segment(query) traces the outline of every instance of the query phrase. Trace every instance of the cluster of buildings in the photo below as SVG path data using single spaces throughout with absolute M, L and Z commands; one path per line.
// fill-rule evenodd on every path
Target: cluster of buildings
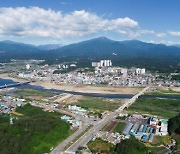
M 72 63 L 73 64 L 61 64 L 56 67 L 61 70 L 70 68 L 71 67 L 76 67 L 76 64 Z
M 109 142 L 110 143 L 114 144 L 115 145 L 118 143 L 120 143 L 120 141 L 125 139 L 125 136 L 122 134 L 116 132 L 114 133 L 107 132 L 101 131 L 99 131 L 96 135 L 97 138 L 100 138 L 104 140 Z
M 57 70 L 64 70 L 74 67 L 75 69 L 76 65 L 75 63 L 68 63 L 70 64 L 66 64 L 52 65 L 53 66 L 46 65 L 38 67 L 36 66 L 35 68 L 37 69 L 32 68 L 35 66 L 31 64 L 26 64 L 25 69 L 26 67 L 25 71 L 18 72 L 18 77 L 23 78 L 29 79 L 32 80 L 47 80 L 51 81 L 51 77 L 53 76 L 53 72 Z
M 53 74 L 53 76 L 51 76 L 51 82 L 55 83 L 56 84 L 60 84 L 65 83 L 77 85 L 78 84 L 92 85 L 103 84 L 114 86 L 127 86 L 131 87 L 136 86 L 145 86 L 154 82 L 155 81 L 155 77 L 150 74 L 138 74 L 138 75 L 135 73 L 136 69 L 128 69 L 116 67 L 103 67 L 101 68 L 95 68 L 95 72 L 86 72 L 75 71 L 64 74 Z
M 15 98 L 10 96 L 2 96 L 0 99 L 0 113 L 10 114 L 13 110 L 14 112 L 17 106 L 18 107 L 22 106 L 26 104 L 24 99 Z
M 116 144 L 121 142 L 121 140 L 129 139 L 132 135 L 133 136 L 137 139 L 142 141 L 143 142 L 153 142 L 153 140 L 156 135 L 159 136 L 164 136 L 168 134 L 168 119 L 158 118 L 157 116 L 147 117 L 143 117 L 142 115 L 134 114 L 133 115 L 128 117 L 128 115 L 126 114 L 121 114 L 118 116 L 123 117 L 127 117 L 125 121 L 127 123 L 122 133 L 114 132 L 113 133 L 111 132 L 99 131 L 96 135 L 92 140 L 95 140 L 95 138 L 100 138 L 113 144 L 116 145 Z M 173 139 L 172 144 L 168 145 L 170 146 L 174 146 L 176 144 L 174 140 Z
M 180 87 L 180 82 L 176 80 L 169 80 L 159 79 L 156 83 L 159 87 L 163 86 L 166 87 Z
M 66 115 L 65 115 L 61 117 L 61 119 L 66 121 L 70 123 L 72 127 L 77 128 L 77 127 L 81 127 L 82 125 L 82 121 L 80 119 L 71 117 Z
M 145 74 L 145 68 L 137 68 L 135 71 L 136 74 L 138 75 Z
M 31 65 L 29 64 L 26 65 L 26 71 L 18 73 L 18 77 L 36 81 L 39 80 L 47 81 L 51 82 L 55 84 L 60 84 L 64 83 L 77 85 L 78 84 L 93 85 L 100 84 L 104 84 L 114 86 L 129 86 L 127 87 L 143 86 L 152 85 L 152 84 L 160 86 L 180 86 L 180 82 L 176 81 L 168 80 L 162 80 L 157 77 L 159 76 L 155 76 L 149 73 L 147 73 L 145 68 L 131 68 L 113 67 L 112 62 L 111 60 L 101 60 L 98 62 L 92 62 L 92 66 L 94 70 L 95 71 L 87 72 L 86 73 L 85 69 L 70 69 L 72 68 L 76 68 L 76 63 L 72 63 L 53 65 L 50 66 L 48 65 L 41 66 L 37 69 L 32 69 Z M 69 70 L 67 69 L 74 70 L 66 73 L 59 73 L 59 71 L 64 70 Z M 58 73 L 54 73 L 54 72 L 58 72 Z
M 75 114 L 83 116 L 87 115 L 88 111 L 85 109 L 76 105 L 69 105 L 68 108 L 68 110 Z
M 130 136 L 131 135 L 140 140 L 144 142 L 152 142 L 155 135 L 157 135 L 164 136 L 168 134 L 168 119 L 166 119 L 158 118 L 157 116 L 149 117 L 151 118 L 147 117 L 144 118 L 143 116 L 134 114 L 126 119 L 127 123 L 126 127 L 125 128 L 122 133 L 124 134 L 126 138 L 129 138 Z

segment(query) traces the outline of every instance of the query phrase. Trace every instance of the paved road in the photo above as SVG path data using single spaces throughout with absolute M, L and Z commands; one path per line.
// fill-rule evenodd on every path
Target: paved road
M 31 104 L 31 105 L 42 108 L 49 110 L 53 110 L 57 112 L 63 113 L 69 115 L 73 117 L 79 118 L 83 123 L 82 127 L 78 128 L 74 133 L 63 142 L 56 147 L 51 153 L 54 154 L 60 154 L 69 143 L 70 143 L 77 137 L 87 129 L 90 124 L 93 125 L 95 124 L 93 123 L 97 123 L 96 122 L 89 118 L 85 118 L 85 117 L 75 114 L 72 113 L 64 110 L 52 107 L 47 106 L 43 104 L 36 104 L 35 103 Z
M 145 91 L 149 89 L 149 87 L 147 87 L 135 95 L 124 104 L 115 111 L 109 114 L 110 115 L 105 115 L 102 119 L 96 122 L 93 122 L 88 119 L 84 120 L 83 126 L 80 128 L 73 134 L 63 142 L 58 145 L 51 153 L 52 154 L 75 154 L 75 152 L 78 148 L 79 146 L 83 146 L 87 144 L 93 137 L 95 135 L 107 124 L 117 115 L 125 108 L 129 106 L 136 101 L 136 100 L 139 96 L 143 95 Z M 78 136 L 85 131 L 90 123 L 93 124 L 93 127 L 82 136 L 74 143 L 64 152 L 63 151 L 64 147 L 68 145 L 70 143 Z
M 79 146 L 83 146 L 87 144 L 92 138 L 95 134 L 97 134 L 99 130 L 100 130 L 113 119 L 114 116 L 118 114 L 122 111 L 125 110 L 123 109 L 129 106 L 137 100 L 135 99 L 139 99 L 137 98 L 145 93 L 144 92 L 148 90 L 150 88 L 148 87 L 145 88 L 134 96 L 129 100 L 122 106 L 116 110 L 117 111 L 111 113 L 111 114 L 105 116 L 102 120 L 97 122 L 94 126 L 93 128 L 92 128 L 87 132 L 73 144 L 64 152 L 64 154 L 68 154 L 69 153 L 74 154 L 78 148 Z M 59 152 L 60 154 L 60 151 Z
M 0 86 L 0 89 L 10 88 L 15 87 L 22 86 L 20 85 L 25 85 L 31 82 L 29 81 L 25 82 L 23 82 L 19 83 L 19 82 L 12 84 L 5 85 L 7 84 L 3 85 L 5 86 Z
M 70 143 L 77 137 L 82 133 L 88 128 L 88 125 L 85 124 L 81 127 L 69 137 L 63 142 L 58 145 L 51 153 L 52 154 L 60 154 L 64 152 L 62 152 L 66 146 Z
M 93 128 L 92 128 L 86 133 L 78 140 L 67 149 L 64 153 L 64 154 L 69 153 L 75 153 L 75 152 L 79 146 L 84 146 L 92 139 L 94 135 L 98 133 L 99 131 L 100 130 L 108 123 L 112 120 L 115 115 L 115 112 L 111 113 L 113 114 L 107 115 L 105 116 L 107 117 L 105 117 L 100 121 L 95 124 Z

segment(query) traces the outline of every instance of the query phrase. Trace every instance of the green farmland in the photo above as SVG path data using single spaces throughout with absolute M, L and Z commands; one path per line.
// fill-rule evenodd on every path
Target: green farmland
M 110 143 L 108 143 L 108 142 L 103 140 L 99 138 L 98 138 L 94 141 L 90 141 L 88 144 L 88 148 L 92 151 L 90 152 L 101 153 L 108 153 L 112 152 L 113 148 L 114 150 L 114 145 Z
M 20 95 L 27 96 L 37 96 L 50 97 L 55 95 L 53 93 L 41 91 L 29 89 L 25 89 L 21 90 L 17 90 L 16 93 Z
M 156 115 L 169 118 L 173 117 L 177 115 L 179 115 L 178 114 L 180 110 L 180 102 L 179 100 L 167 99 L 149 98 L 141 98 L 139 99 L 126 110 L 133 113 L 136 112 L 146 114 Z
M 126 123 L 124 122 L 118 122 L 115 126 L 113 130 L 113 132 L 115 132 L 122 133 L 122 132 L 124 129 L 126 125 Z
M 116 109 L 122 104 L 121 100 L 117 99 L 110 100 L 108 99 L 99 98 L 89 97 L 84 97 L 83 99 L 79 99 L 77 103 L 76 104 L 82 107 L 87 109 L 98 110 L 100 112 L 104 112 L 102 111 L 107 110 L 112 111 Z

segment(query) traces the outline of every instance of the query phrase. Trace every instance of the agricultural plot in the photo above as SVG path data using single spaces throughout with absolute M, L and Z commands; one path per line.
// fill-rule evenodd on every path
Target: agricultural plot
M 99 138 L 98 138 L 94 141 L 90 141 L 88 144 L 88 148 L 92 151 L 90 152 L 104 153 L 108 153 L 112 152 L 113 148 L 114 150 L 114 145 L 110 143 L 107 142 L 109 141 L 105 141 Z
M 113 130 L 118 122 L 114 121 L 111 122 L 104 127 L 103 130 L 103 131 L 110 132 Z
M 126 123 L 124 122 L 118 122 L 115 126 L 113 130 L 113 132 L 115 132 L 122 133 L 122 132 L 124 129 L 126 125 Z
M 146 114 L 148 114 L 160 116 L 164 117 L 169 118 L 173 117 L 179 114 L 180 108 L 180 101 L 178 100 L 167 99 L 149 98 L 141 98 L 139 99 L 126 110 L 133 113 L 136 112 Z
M 113 111 L 123 104 L 123 100 L 117 99 L 109 99 L 101 98 L 87 97 L 82 98 L 84 99 L 79 99 L 77 103 L 75 104 L 78 105 L 84 108 L 94 110 L 101 112 L 106 111 L 104 110 Z

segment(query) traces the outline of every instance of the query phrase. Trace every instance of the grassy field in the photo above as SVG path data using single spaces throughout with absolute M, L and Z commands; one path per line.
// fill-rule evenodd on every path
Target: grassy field
M 32 105 L 28 104 L 23 107 L 17 109 L 16 112 L 17 112 L 23 115 L 24 116 L 18 116 L 18 119 L 14 118 L 14 124 L 12 125 L 9 124 L 9 116 L 5 117 L 6 116 L 0 116 L 0 141 L 1 147 L 0 145 L 0 150 L 2 154 L 12 153 L 25 154 L 23 153 L 34 154 L 45 153 L 49 152 L 51 148 L 56 146 L 57 145 L 71 134 L 70 127 L 70 125 L 64 121 L 60 120 L 60 115 L 62 114 L 56 113 L 48 113 L 39 108 L 31 106 Z
M 140 98 L 132 105 L 126 110 L 134 113 L 135 112 L 147 114 L 147 113 L 152 115 L 156 115 L 169 118 L 173 117 L 177 115 L 179 115 L 178 114 L 180 110 L 180 101 L 178 100 L 165 99 L 149 98 Z
M 159 146 L 161 147 L 149 147 L 148 149 L 154 153 L 152 154 L 163 154 L 168 151 L 167 150 L 164 146 L 163 146 Z
M 37 96 L 50 97 L 54 96 L 54 94 L 47 92 L 40 91 L 36 90 L 28 89 L 24 89 L 22 90 L 18 90 L 15 92 L 19 95 L 28 96 Z
M 88 147 L 92 152 L 103 153 L 109 153 L 112 151 L 110 150 L 114 148 L 114 145 L 110 143 L 108 143 L 108 142 L 103 140 L 99 138 L 98 137 L 95 141 L 91 141 L 88 143 Z
M 112 131 L 115 132 L 122 133 L 122 132 L 124 129 L 126 125 L 126 123 L 124 122 L 118 122 Z
M 77 103 L 76 104 L 82 107 L 87 109 L 98 110 L 100 112 L 105 111 L 103 110 L 107 110 L 112 111 L 116 109 L 122 104 L 122 100 L 118 99 L 108 99 L 102 98 L 86 97 L 82 98 L 84 99 L 79 99 Z
M 154 146 L 159 146 L 163 144 L 164 145 L 166 145 L 170 143 L 170 136 L 168 135 L 164 136 L 155 136 L 152 143 L 150 143 Z
M 166 89 L 162 89 L 160 87 L 159 90 L 158 88 L 156 92 L 146 93 L 147 95 L 160 96 L 172 96 L 172 95 L 176 97 L 180 97 L 180 92 L 172 90 L 171 88 Z

